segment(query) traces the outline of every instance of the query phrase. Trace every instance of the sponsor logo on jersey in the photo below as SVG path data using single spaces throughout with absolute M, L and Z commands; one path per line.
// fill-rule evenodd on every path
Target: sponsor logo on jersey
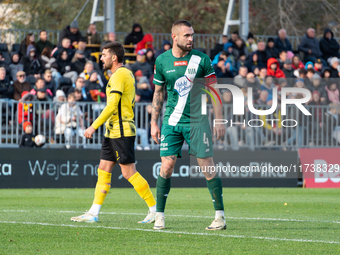
M 196 68 L 192 67 L 188 67 L 188 74 L 196 74 Z
M 174 66 L 187 66 L 188 64 L 188 62 L 186 61 L 175 61 L 174 64 Z
M 192 83 L 190 82 L 186 76 L 183 76 L 176 80 L 174 88 L 177 93 L 178 93 L 180 97 L 182 97 L 186 95 L 190 92 L 192 85 Z
M 166 73 L 176 72 L 174 71 L 176 70 L 168 70 L 170 71 L 166 71 Z

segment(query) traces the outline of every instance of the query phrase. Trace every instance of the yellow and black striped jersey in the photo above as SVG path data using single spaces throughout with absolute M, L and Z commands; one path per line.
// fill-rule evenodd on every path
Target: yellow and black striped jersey
M 105 137 L 110 138 L 115 138 L 135 136 L 136 134 L 136 128 L 134 122 L 134 115 L 135 93 L 135 79 L 131 71 L 124 67 L 120 67 L 113 73 L 108 83 L 106 88 L 107 104 L 102 112 L 92 125 L 97 130 L 106 120 L 106 126 Z

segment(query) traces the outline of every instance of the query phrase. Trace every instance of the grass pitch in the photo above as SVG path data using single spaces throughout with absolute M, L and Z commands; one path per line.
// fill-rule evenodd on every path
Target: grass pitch
M 227 231 L 206 231 L 205 227 L 213 221 L 214 211 L 209 192 L 206 188 L 171 188 L 166 210 L 166 231 L 152 231 L 153 224 L 137 224 L 137 221 L 145 218 L 148 208 L 133 189 L 116 189 L 112 188 L 102 208 L 98 223 L 91 224 L 70 222 L 70 217 L 79 215 L 90 207 L 93 199 L 94 189 L 34 189 L 0 190 L 0 254 L 197 254 L 340 254 L 340 207 L 339 189 L 310 189 L 292 188 L 288 189 L 252 188 L 224 188 L 224 198 L 227 221 Z

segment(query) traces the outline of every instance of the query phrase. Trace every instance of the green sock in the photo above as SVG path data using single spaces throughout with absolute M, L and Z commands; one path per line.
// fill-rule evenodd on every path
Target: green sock
M 164 212 L 166 201 L 170 190 L 171 184 L 171 178 L 166 179 L 162 177 L 159 175 L 157 180 L 156 187 L 156 195 L 157 199 L 156 204 L 156 212 Z
M 211 195 L 215 210 L 224 210 L 223 199 L 222 183 L 221 179 L 217 176 L 216 175 L 213 179 L 209 180 L 207 180 L 207 186 Z

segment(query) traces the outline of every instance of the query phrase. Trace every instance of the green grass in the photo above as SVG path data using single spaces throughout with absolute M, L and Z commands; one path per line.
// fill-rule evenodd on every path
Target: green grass
M 147 207 L 134 190 L 130 189 L 111 189 L 106 199 L 100 215 L 100 222 L 93 224 L 71 222 L 69 217 L 78 215 L 91 206 L 94 189 L 30 189 L 0 190 L 0 254 L 197 254 L 340 254 L 340 207 L 339 189 L 310 189 L 292 188 L 288 189 L 252 188 L 242 188 L 224 189 L 224 197 L 227 220 L 227 231 L 210 232 L 203 229 L 213 221 L 214 212 L 208 190 L 203 188 L 172 189 L 169 196 L 166 211 L 166 231 L 152 231 L 153 224 L 143 225 L 136 223 L 147 214 Z M 286 221 L 282 219 L 292 219 L 300 221 Z M 45 225 L 35 223 L 48 223 Z

